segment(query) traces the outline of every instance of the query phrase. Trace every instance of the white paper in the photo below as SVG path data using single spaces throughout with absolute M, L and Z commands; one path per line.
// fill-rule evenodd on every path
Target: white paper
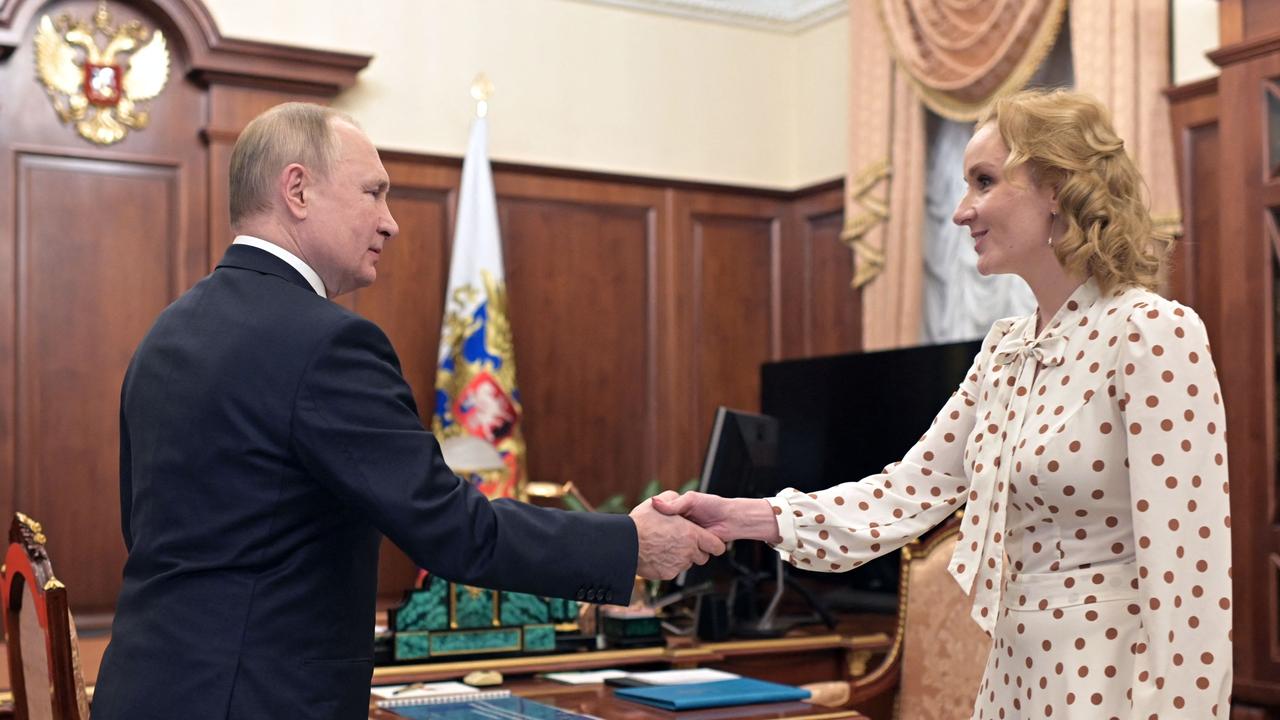
M 561 683 L 575 685 L 602 683 L 607 679 L 625 677 L 629 674 L 625 671 L 614 669 L 604 669 L 602 670 L 546 673 L 545 678 Z
M 697 668 L 693 669 L 630 673 L 628 677 L 653 685 L 673 685 L 719 681 L 739 678 L 739 675 L 709 668 Z
M 483 690 L 455 681 L 442 681 L 444 682 L 416 683 L 409 685 L 396 685 L 376 686 L 372 687 L 373 694 L 382 699 L 409 699 L 424 698 L 448 695 L 462 695 L 479 692 Z

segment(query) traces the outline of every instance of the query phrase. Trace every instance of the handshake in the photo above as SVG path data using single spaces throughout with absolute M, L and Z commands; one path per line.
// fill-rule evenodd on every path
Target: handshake
M 778 543 L 780 537 L 772 506 L 764 499 L 728 498 L 696 492 L 682 494 L 666 491 L 635 507 L 629 515 L 635 523 L 639 544 L 639 555 L 636 573 L 648 579 L 669 580 L 696 564 L 704 564 L 710 556 L 723 554 L 728 542 L 738 539 L 754 539 Z

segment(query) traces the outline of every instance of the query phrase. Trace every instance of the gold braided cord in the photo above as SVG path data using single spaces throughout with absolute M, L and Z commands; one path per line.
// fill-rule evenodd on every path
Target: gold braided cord
M 853 278 L 850 286 L 856 289 L 865 286 L 882 272 L 885 264 L 885 251 L 872 244 L 866 236 L 874 228 L 889 218 L 889 208 L 887 202 L 871 194 L 877 187 L 891 177 L 892 172 L 888 159 L 882 159 L 872 163 L 862 170 L 852 184 L 850 195 L 851 203 L 860 210 L 850 215 L 840 236 L 841 241 L 850 247 L 853 252 Z
M 1005 78 L 991 93 L 976 101 L 961 100 L 949 92 L 932 87 L 912 72 L 910 64 L 904 60 L 904 54 L 895 42 L 895 37 L 890 31 L 886 15 L 886 3 L 904 0 L 876 0 L 877 14 L 896 66 L 904 72 L 926 106 L 935 113 L 950 120 L 965 122 L 974 121 L 995 98 L 1020 90 L 1031 78 L 1052 49 L 1064 18 L 1068 0 L 1047 0 L 1048 8 L 1025 51 Z
M 852 243 L 855 259 L 855 271 L 851 286 L 856 289 L 861 288 L 876 278 L 884 270 L 885 262 L 885 254 L 883 250 L 874 246 L 865 237 L 856 240 Z

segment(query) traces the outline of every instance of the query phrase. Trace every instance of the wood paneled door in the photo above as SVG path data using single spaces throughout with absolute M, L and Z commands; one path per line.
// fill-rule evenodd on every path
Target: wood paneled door
M 1206 323 L 1221 384 L 1226 416 L 1232 514 L 1235 678 L 1232 702 L 1232 719 L 1257 720 L 1280 717 L 1280 469 L 1276 466 L 1280 439 L 1277 325 L 1280 309 L 1280 8 L 1273 0 L 1222 0 L 1220 6 L 1221 48 L 1209 55 L 1222 69 L 1219 78 L 1169 90 L 1186 234 L 1178 249 L 1171 285 L 1175 296 L 1194 305 Z
M 181 0 L 108 4 L 112 26 L 134 21 L 165 32 L 171 56 L 170 78 L 163 92 L 147 105 L 149 125 L 106 147 L 89 142 L 60 121 L 36 72 L 34 38 L 40 17 L 65 14 L 88 20 L 98 5 L 90 0 L 41 3 L 0 0 L 0 217 L 0 517 L 8 518 L 16 508 L 41 521 L 74 607 L 79 613 L 109 611 L 117 595 L 125 552 L 120 531 L 118 425 L 120 383 L 134 348 L 161 309 L 210 269 L 210 186 L 225 177 L 225 167 L 212 166 L 205 136 L 212 110 L 229 119 L 246 96 L 271 105 L 283 93 L 271 89 L 272 77 L 304 68 L 305 72 L 275 83 L 291 94 L 306 77 L 310 88 L 330 93 L 354 80 L 354 69 L 335 68 L 330 54 L 282 49 L 270 63 L 255 54 L 237 55 L 235 43 L 222 40 L 200 4 Z M 257 76 L 255 89 L 239 92 L 236 85 Z M 363 66 L 367 58 L 344 57 L 339 64 Z M 245 65 L 241 77 L 225 74 L 236 61 Z M 270 46 L 258 45 L 255 53 L 272 52 Z M 209 80 L 217 72 L 228 82 Z

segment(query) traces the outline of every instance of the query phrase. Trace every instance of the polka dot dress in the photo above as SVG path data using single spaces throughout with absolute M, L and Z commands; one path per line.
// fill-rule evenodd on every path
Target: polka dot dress
M 806 570 L 847 571 L 912 540 L 965 504 L 961 538 L 949 568 L 974 600 L 972 616 L 994 639 L 973 714 L 976 719 L 1047 718 L 1226 718 L 1231 684 L 1231 555 L 1224 413 L 1204 327 L 1192 310 L 1144 290 L 1129 288 L 1102 295 L 1091 279 L 1075 291 L 1038 338 L 1034 315 L 996 322 L 967 377 L 913 449 L 881 474 L 808 495 L 789 489 L 769 501 L 778 516 L 783 557 Z

